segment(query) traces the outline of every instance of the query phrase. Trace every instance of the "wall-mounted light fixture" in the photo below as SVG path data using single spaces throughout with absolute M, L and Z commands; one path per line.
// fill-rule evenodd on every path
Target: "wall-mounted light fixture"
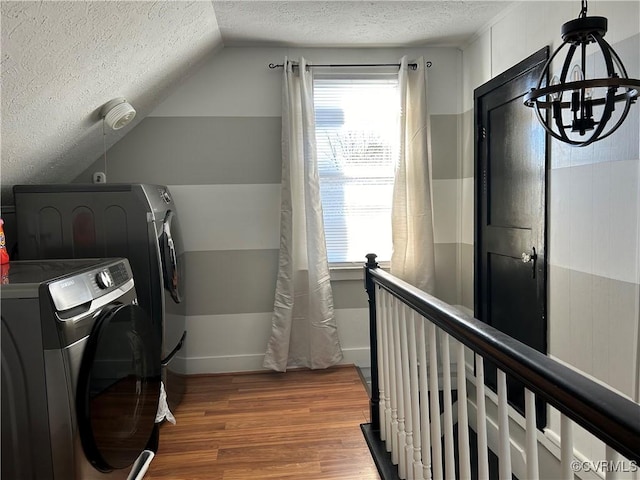
M 119 130 L 131 122 L 134 118 L 136 114 L 136 110 L 127 102 L 125 98 L 119 97 L 106 103 L 100 110 L 100 117 L 102 121 L 104 172 L 94 172 L 93 177 L 93 183 L 106 183 L 107 159 L 107 150 L 105 124 L 114 130 Z
M 135 110 L 125 99 L 120 97 L 107 102 L 102 108 L 100 112 L 101 117 L 108 126 L 114 130 L 117 130 L 122 128 L 131 122 L 134 118 L 136 114 Z
M 607 31 L 608 21 L 605 17 L 587 16 L 587 0 L 582 0 L 582 7 L 579 17 L 564 24 L 561 30 L 563 44 L 553 52 L 546 64 L 535 88 L 524 97 L 524 104 L 535 109 L 538 118 L 547 132 L 560 141 L 576 146 L 585 146 L 609 136 L 624 122 L 631 106 L 637 99 L 640 80 L 628 78 L 624 65 L 615 51 L 603 38 Z M 565 46 L 569 46 L 559 75 L 552 75 L 552 62 Z M 596 78 L 595 73 L 599 69 L 606 70 L 606 77 Z M 574 56 L 579 57 L 574 63 Z

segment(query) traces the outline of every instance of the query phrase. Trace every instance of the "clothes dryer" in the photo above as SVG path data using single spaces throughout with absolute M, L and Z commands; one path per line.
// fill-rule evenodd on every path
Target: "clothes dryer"
M 138 305 L 132 272 L 126 259 L 75 259 L 71 260 L 19 261 L 9 263 L 8 281 L 0 290 L 1 303 L 2 389 L 2 439 L 1 477 L 6 479 L 101 480 L 140 479 L 153 456 L 157 432 L 155 421 L 160 393 L 160 346 L 148 313 Z
M 179 403 L 185 389 L 183 371 L 172 359 L 183 346 L 186 334 L 184 304 L 182 300 L 182 287 L 183 271 L 181 234 L 175 204 L 167 186 L 136 184 L 54 184 L 48 185 L 19 185 L 14 187 L 18 251 L 20 259 L 107 257 L 123 257 L 129 260 L 134 276 L 140 304 L 151 316 L 162 344 L 163 377 L 169 406 L 173 410 Z

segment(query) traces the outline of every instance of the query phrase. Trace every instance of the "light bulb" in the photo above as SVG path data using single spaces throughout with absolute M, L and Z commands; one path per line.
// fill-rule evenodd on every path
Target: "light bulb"
M 591 100 L 593 96 L 593 93 L 592 88 L 585 88 L 584 92 L 584 96 L 585 100 Z
M 551 92 L 550 97 L 552 101 L 557 101 L 561 99 L 562 95 L 562 91 L 558 91 L 553 93 L 552 94 Z M 550 86 L 555 86 L 560 84 L 560 81 L 558 76 L 557 75 L 553 75 L 552 80 L 551 78 Z
M 574 117 L 580 109 L 580 89 L 576 86 L 573 91 L 571 97 L 571 111 L 574 112 Z M 572 82 L 579 82 L 584 80 L 583 72 L 580 67 L 576 64 L 572 69 L 571 76 Z
M 592 88 L 586 88 L 584 91 L 584 100 L 585 98 L 584 105 L 585 109 L 584 112 L 584 116 L 591 121 L 593 116 L 593 104 L 592 97 L 593 95 Z
M 573 82 L 577 82 L 582 81 L 584 80 L 584 76 L 582 70 L 578 64 L 575 64 L 572 70 L 571 74 L 571 78 Z

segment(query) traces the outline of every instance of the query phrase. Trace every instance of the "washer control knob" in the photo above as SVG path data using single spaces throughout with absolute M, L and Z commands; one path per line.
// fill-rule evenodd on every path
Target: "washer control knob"
M 97 284 L 100 289 L 107 289 L 113 286 L 114 282 L 111 276 L 107 270 L 101 270 L 96 276 L 96 280 Z

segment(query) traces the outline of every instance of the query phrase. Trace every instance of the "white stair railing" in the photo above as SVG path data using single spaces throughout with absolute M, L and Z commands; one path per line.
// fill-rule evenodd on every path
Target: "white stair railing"
M 511 480 L 512 475 L 533 480 L 539 479 L 541 469 L 539 452 L 542 447 L 555 454 L 546 433 L 537 428 L 536 401 L 537 396 L 561 413 L 557 477 L 570 480 L 590 470 L 612 479 L 611 467 L 620 465 L 638 469 L 640 462 L 640 406 L 578 373 L 376 268 L 374 257 L 364 271 L 371 310 L 372 349 L 376 350 L 372 364 L 372 423 L 369 433 L 363 428 L 370 445 L 376 441 L 381 442 L 396 470 L 397 477 L 410 480 L 470 478 L 474 470 L 479 479 Z M 604 462 L 587 462 L 574 447 L 573 430 L 574 421 L 610 446 Z M 509 405 L 507 376 L 524 383 L 524 416 Z M 485 387 L 485 360 L 496 366 L 497 395 Z M 490 472 L 490 452 L 497 454 L 497 472 Z M 472 350 L 471 365 L 467 364 L 466 348 Z M 471 444 L 469 431 L 475 432 L 476 443 Z M 520 429 L 523 433 L 514 437 L 511 428 Z M 470 409 L 476 419 L 471 423 Z

